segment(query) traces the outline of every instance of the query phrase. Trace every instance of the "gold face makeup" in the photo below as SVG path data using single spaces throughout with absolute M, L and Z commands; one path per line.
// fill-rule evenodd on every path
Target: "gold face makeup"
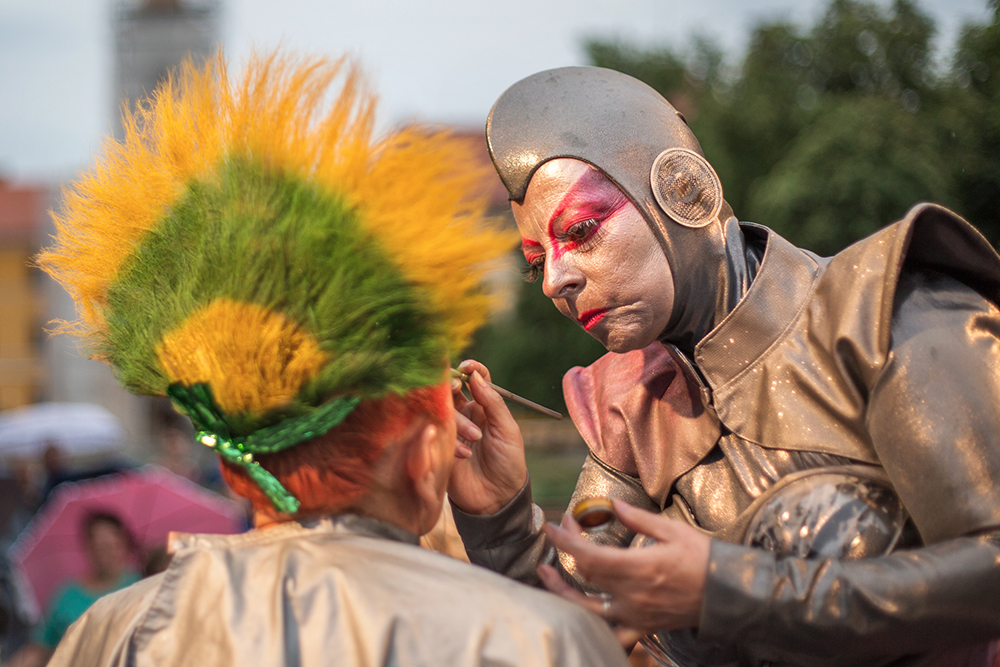
M 541 277 L 543 291 L 563 314 L 572 319 L 610 350 L 620 352 L 642 348 L 656 340 L 668 323 L 673 303 L 673 281 L 668 262 L 644 218 L 627 197 L 600 171 L 579 160 L 557 159 L 543 164 L 533 176 L 522 204 L 513 203 L 512 207 L 522 238 L 522 250 L 529 265 L 528 276 Z

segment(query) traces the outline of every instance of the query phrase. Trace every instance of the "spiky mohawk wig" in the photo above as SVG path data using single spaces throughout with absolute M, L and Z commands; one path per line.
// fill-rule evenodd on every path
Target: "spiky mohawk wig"
M 271 453 L 323 433 L 340 422 L 360 400 L 441 383 L 448 354 L 459 352 L 486 317 L 488 302 L 480 287 L 484 271 L 513 244 L 511 236 L 484 225 L 485 200 L 477 194 L 482 173 L 467 142 L 427 127 L 411 126 L 377 139 L 373 129 L 375 104 L 356 67 L 342 60 L 300 60 L 276 54 L 252 58 L 243 74 L 232 78 L 221 54 L 200 67 L 188 61 L 133 112 L 125 110 L 123 141 L 107 140 L 95 165 L 66 190 L 54 246 L 41 254 L 39 264 L 66 288 L 77 303 L 79 320 L 64 327 L 85 339 L 90 354 L 110 364 L 125 387 L 137 393 L 171 396 L 203 432 L 198 436 L 228 461 L 244 468 L 283 512 L 298 505 L 253 458 L 253 454 Z

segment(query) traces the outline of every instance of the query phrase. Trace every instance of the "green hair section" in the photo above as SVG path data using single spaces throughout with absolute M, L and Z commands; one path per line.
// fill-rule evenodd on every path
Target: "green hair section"
M 303 386 L 291 402 L 266 414 L 228 414 L 223 417 L 232 436 L 244 436 L 289 418 L 307 416 L 334 396 L 376 397 L 440 383 L 448 351 L 448 339 L 426 293 L 405 278 L 365 227 L 363 214 L 346 200 L 321 191 L 305 180 L 267 168 L 251 161 L 231 159 L 220 166 L 214 178 L 190 184 L 186 193 L 158 226 L 147 233 L 108 289 L 107 336 L 97 352 L 108 360 L 125 386 L 135 392 L 163 396 L 172 382 L 158 363 L 156 348 L 165 335 L 204 305 L 222 297 L 253 304 L 284 315 L 308 332 L 335 363 L 327 364 Z

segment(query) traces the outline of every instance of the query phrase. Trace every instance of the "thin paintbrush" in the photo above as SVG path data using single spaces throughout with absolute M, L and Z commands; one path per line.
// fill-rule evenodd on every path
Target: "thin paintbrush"
M 486 383 L 497 392 L 502 397 L 556 419 L 562 419 L 562 414 L 517 395 L 490 382 Z M 458 378 L 467 383 L 469 379 L 469 374 L 454 369 L 450 369 L 453 377 Z

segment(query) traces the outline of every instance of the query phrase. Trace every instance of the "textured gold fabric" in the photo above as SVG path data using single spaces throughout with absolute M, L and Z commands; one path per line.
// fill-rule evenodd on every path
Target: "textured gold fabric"
M 535 590 L 490 572 L 417 547 L 416 537 L 387 524 L 345 514 L 306 526 L 292 523 L 235 536 L 187 536 L 179 540 L 169 570 L 103 599 L 72 626 L 49 664 L 98 666 L 209 665 L 215 667 L 257 665 L 317 665 L 426 667 L 472 665 L 626 665 L 625 656 L 601 619 L 546 592 Z
M 904 220 L 832 258 L 820 258 L 794 247 L 769 230 L 762 264 L 741 302 L 693 349 L 693 361 L 674 346 L 659 344 L 624 354 L 609 354 L 588 368 L 571 370 L 563 382 L 570 413 L 591 450 L 574 497 L 598 493 L 620 498 L 694 524 L 715 536 L 703 614 L 696 641 L 705 646 L 734 646 L 733 665 L 989 665 L 1000 629 L 1000 411 L 1000 313 L 996 306 L 1000 260 L 973 228 L 943 208 L 925 205 L 914 209 Z M 857 561 L 787 557 L 740 545 L 753 514 L 794 482 L 820 471 L 848 473 L 888 484 L 913 522 L 894 554 Z M 526 492 L 494 517 L 455 516 L 472 560 L 532 581 L 532 558 L 548 554 Z M 627 532 L 608 531 L 600 539 L 627 546 L 633 538 Z M 563 554 L 560 563 L 570 577 L 575 565 Z M 636 503 L 637 488 L 649 497 Z
M 964 221 L 939 206 L 923 205 L 910 212 L 904 220 L 830 258 L 816 258 L 770 232 L 759 273 L 738 306 L 694 348 L 695 369 L 678 350 L 657 344 L 643 350 L 605 357 L 586 369 L 573 369 L 563 381 L 569 411 L 595 456 L 624 473 L 637 475 L 651 498 L 663 507 L 674 484 L 717 446 L 727 449 L 728 470 L 739 474 L 741 461 L 751 466 L 739 481 L 747 494 L 721 502 L 700 502 L 699 525 L 721 527 L 715 513 L 733 516 L 775 480 L 796 470 L 851 461 L 884 467 L 926 543 L 1000 526 L 1000 312 L 995 304 L 1000 263 L 986 241 Z M 949 234 L 952 245 L 933 256 L 926 243 Z M 965 241 L 969 262 L 953 256 L 957 240 Z M 996 265 L 970 276 L 970 269 L 993 256 Z M 717 483 L 699 482 L 700 494 L 718 493 Z M 707 473 L 700 465 L 693 477 Z

